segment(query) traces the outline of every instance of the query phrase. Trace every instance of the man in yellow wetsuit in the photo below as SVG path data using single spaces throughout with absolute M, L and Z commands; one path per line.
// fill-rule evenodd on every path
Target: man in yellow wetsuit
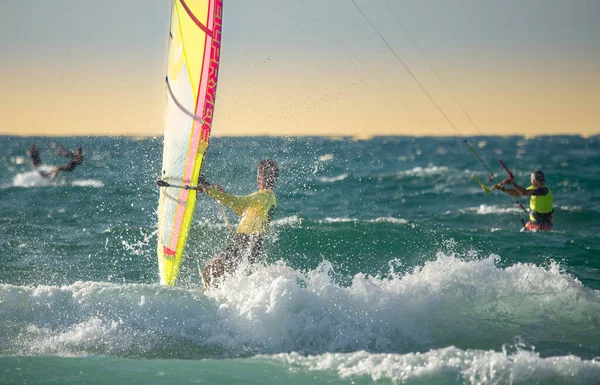
M 492 189 L 497 189 L 506 193 L 512 196 L 530 196 L 530 220 L 525 224 L 525 228 L 532 231 L 539 230 L 551 230 L 553 223 L 553 196 L 551 191 L 545 184 L 545 177 L 542 171 L 536 170 L 531 175 L 531 186 L 526 189 L 516 184 L 512 179 L 508 178 L 498 184 L 494 185 Z M 515 189 L 505 189 L 504 184 L 512 184 Z
M 260 161 L 257 173 L 257 180 L 258 192 L 245 196 L 235 196 L 224 192 L 218 184 L 213 187 L 199 183 L 198 192 L 206 192 L 207 195 L 228 206 L 241 218 L 235 234 L 230 244 L 224 251 L 213 258 L 202 271 L 205 290 L 209 287 L 214 279 L 234 270 L 240 262 L 247 260 L 251 263 L 255 263 L 262 249 L 269 222 L 277 205 L 275 195 L 273 191 L 279 174 L 278 164 L 273 160 L 269 159 Z

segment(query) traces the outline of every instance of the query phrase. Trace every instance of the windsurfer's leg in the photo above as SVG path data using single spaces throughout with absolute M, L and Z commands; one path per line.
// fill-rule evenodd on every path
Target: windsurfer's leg
M 226 271 L 226 264 L 224 254 L 218 254 L 205 266 L 201 273 L 203 279 L 204 285 L 204 290 L 206 290 L 211 286 L 216 286 L 214 279 L 218 278 L 224 275 Z
M 250 236 L 247 243 L 245 252 L 249 255 L 247 257 L 249 264 L 253 264 L 257 262 L 260 254 L 262 252 L 264 241 L 264 234 L 255 234 Z
M 224 251 L 212 258 L 201 272 L 204 283 L 204 290 L 211 286 L 216 287 L 215 279 L 221 277 L 227 273 L 233 272 L 238 265 L 248 247 L 249 236 L 245 234 L 235 234 L 231 242 Z

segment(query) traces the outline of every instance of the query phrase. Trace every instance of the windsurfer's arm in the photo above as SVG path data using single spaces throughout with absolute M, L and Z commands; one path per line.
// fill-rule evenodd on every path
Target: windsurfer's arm
M 238 196 L 232 195 L 213 187 L 206 186 L 204 189 L 208 196 L 217 200 L 230 207 L 234 212 L 240 216 L 242 216 L 243 212 L 251 205 L 253 200 L 252 195 L 244 196 Z

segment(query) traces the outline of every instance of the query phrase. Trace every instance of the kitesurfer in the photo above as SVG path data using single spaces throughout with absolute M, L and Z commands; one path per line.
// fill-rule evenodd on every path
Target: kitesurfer
M 496 189 L 512 196 L 530 196 L 530 220 L 525 225 L 526 230 L 551 230 L 553 223 L 553 196 L 551 191 L 545 184 L 545 177 L 543 171 L 537 170 L 531 174 L 531 186 L 526 189 L 516 184 L 512 178 L 508 178 L 500 183 L 493 186 L 492 190 Z M 512 184 L 515 189 L 505 189 L 504 184 Z
M 32 168 L 38 172 L 42 177 L 47 178 L 51 178 L 51 172 L 43 169 L 44 165 L 41 160 L 40 153 L 36 145 L 32 144 L 27 150 L 27 154 L 30 158 Z
M 57 154 L 71 159 L 69 162 L 63 165 L 55 167 L 51 174 L 54 180 L 60 171 L 67 172 L 72 172 L 76 167 L 82 163 L 84 159 L 82 147 L 80 146 L 74 151 L 65 151 L 63 147 L 60 144 L 58 149 Z
M 41 160 L 39 151 L 36 146 L 33 144 L 27 149 L 27 154 L 30 158 L 32 167 L 36 168 L 43 164 Z
M 259 162 L 257 173 L 257 183 L 258 191 L 246 196 L 237 196 L 225 193 L 220 185 L 209 186 L 200 178 L 198 182 L 198 192 L 205 192 L 209 196 L 230 207 L 241 219 L 231 242 L 224 251 L 214 257 L 205 267 L 202 271 L 205 289 L 214 284 L 213 280 L 225 274 L 234 270 L 239 263 L 245 260 L 255 264 L 262 249 L 267 229 L 277 204 L 275 195 L 273 190 L 279 175 L 279 169 L 277 164 L 274 160 L 268 159 Z
M 59 145 L 59 148 L 56 154 L 70 158 L 70 161 L 66 164 L 58 166 L 52 166 L 44 165 L 41 160 L 40 153 L 36 145 L 32 144 L 27 151 L 28 156 L 30 157 L 32 168 L 37 171 L 43 178 L 55 179 L 57 175 L 60 171 L 66 171 L 70 172 L 83 162 L 83 154 L 82 147 L 78 147 L 74 152 L 70 151 L 65 151 L 63 147 Z

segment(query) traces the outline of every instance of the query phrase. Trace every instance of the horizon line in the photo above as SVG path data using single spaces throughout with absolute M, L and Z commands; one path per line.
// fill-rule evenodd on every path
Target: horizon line
M 399 134 L 376 134 L 340 135 L 336 134 L 310 135 L 276 135 L 272 134 L 254 135 L 211 135 L 211 138 L 262 138 L 266 137 L 279 138 L 330 138 L 334 139 L 339 138 L 349 138 L 355 140 L 367 140 L 375 138 L 388 137 L 430 138 L 454 138 L 495 137 L 522 137 L 526 138 L 560 136 L 567 136 L 587 138 L 600 136 L 600 131 L 593 133 L 577 133 L 523 134 L 478 134 L 460 135 L 455 133 L 447 135 L 421 135 Z M 157 135 L 123 134 L 110 135 L 100 134 L 68 135 L 64 134 L 48 135 L 23 135 L 7 133 L 0 133 L 0 137 L 37 138 L 50 138 L 54 137 L 65 138 L 83 138 L 87 137 L 94 138 L 121 138 L 150 139 L 163 137 L 163 134 Z

